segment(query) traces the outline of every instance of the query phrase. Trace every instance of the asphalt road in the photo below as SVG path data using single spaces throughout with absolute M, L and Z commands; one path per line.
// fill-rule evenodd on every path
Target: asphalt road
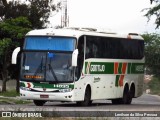
M 92 105 L 88 107 L 84 107 L 76 106 L 76 104 L 72 102 L 67 103 L 55 102 L 48 102 L 43 106 L 36 106 L 32 103 L 23 105 L 1 104 L 0 105 L 0 111 L 20 111 L 18 110 L 25 111 L 160 111 L 160 96 L 145 94 L 142 95 L 142 96 L 138 98 L 134 98 L 131 105 L 112 105 L 110 100 L 99 100 L 93 101 Z

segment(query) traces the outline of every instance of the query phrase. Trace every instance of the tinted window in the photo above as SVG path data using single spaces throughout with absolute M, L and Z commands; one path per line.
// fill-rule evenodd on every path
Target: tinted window
M 27 50 L 52 50 L 67 51 L 72 51 L 74 50 L 75 40 L 74 38 L 56 37 L 39 36 L 38 36 L 29 36 L 31 37 L 26 37 L 25 42 L 25 44 L 24 49 Z
M 86 45 L 86 59 L 89 58 L 103 58 L 120 59 L 139 59 L 143 58 L 144 54 L 144 42 L 143 40 L 127 39 L 123 38 L 119 38 L 101 37 L 91 36 L 87 36 Z

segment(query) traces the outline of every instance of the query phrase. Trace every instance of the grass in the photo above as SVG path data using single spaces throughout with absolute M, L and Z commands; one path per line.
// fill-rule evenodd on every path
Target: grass
M 1 92 L 0 91 L 0 96 L 9 97 L 14 97 L 19 96 L 19 93 L 16 92 L 16 90 L 9 90 L 11 91 Z
M 148 84 L 149 89 L 151 90 L 151 94 L 153 94 L 160 95 L 160 78 L 157 77 L 153 77 L 153 78 Z
M 0 104 L 27 104 L 32 102 L 24 100 L 10 98 L 0 98 Z
M 11 91 L 2 92 L 1 91 L 0 96 L 4 96 L 4 98 L 2 97 L 0 97 L 0 104 L 25 104 L 32 103 L 30 101 L 22 100 L 15 98 L 12 97 L 20 96 L 18 95 L 20 94 L 15 91 L 17 90 L 9 90 Z M 6 97 L 8 98 L 5 98 Z

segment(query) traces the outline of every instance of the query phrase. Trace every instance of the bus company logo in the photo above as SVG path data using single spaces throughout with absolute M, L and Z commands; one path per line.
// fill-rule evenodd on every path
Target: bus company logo
M 104 72 L 105 70 L 105 65 L 91 65 L 90 70 L 90 71 L 95 72 Z
M 104 65 L 94 64 L 90 62 L 87 62 L 86 67 L 86 71 L 85 72 L 86 74 L 90 74 L 94 72 L 94 73 L 99 72 L 105 72 L 105 67 L 107 66 Z
M 46 88 L 43 88 L 44 93 L 46 90 Z
M 88 62 L 86 68 L 86 73 L 89 74 L 90 72 L 90 62 Z

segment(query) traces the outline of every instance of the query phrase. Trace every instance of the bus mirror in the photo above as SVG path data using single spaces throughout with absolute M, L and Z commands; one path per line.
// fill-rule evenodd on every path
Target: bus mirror
M 17 56 L 20 51 L 20 47 L 18 47 L 13 51 L 12 56 L 12 64 L 17 64 Z
M 77 49 L 73 51 L 72 56 L 72 66 L 75 67 L 77 66 L 77 62 L 78 54 L 78 49 Z

